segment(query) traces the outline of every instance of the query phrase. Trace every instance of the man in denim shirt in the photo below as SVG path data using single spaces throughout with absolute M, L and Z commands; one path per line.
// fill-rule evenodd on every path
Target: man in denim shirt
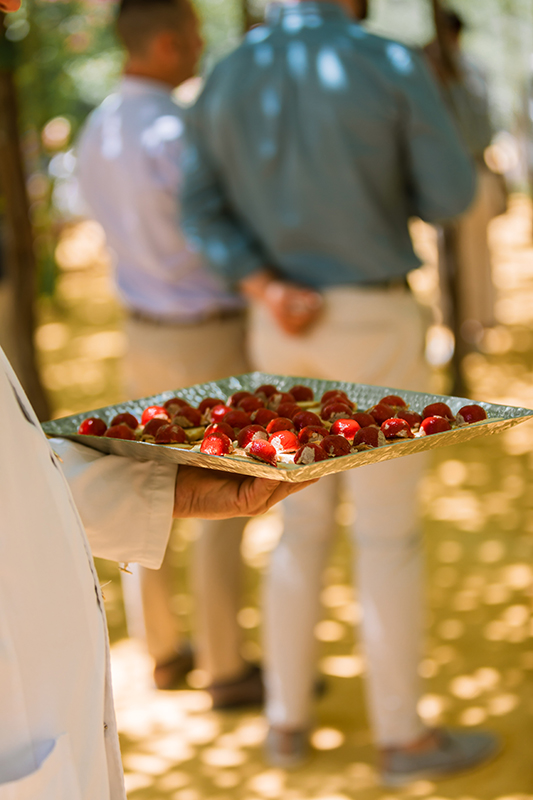
M 189 118 L 189 143 L 184 162 L 183 224 L 186 232 L 215 270 L 248 296 L 251 306 L 249 342 L 252 361 L 258 370 L 427 391 L 429 379 L 423 357 L 424 327 L 419 309 L 407 286 L 406 274 L 419 266 L 407 228 L 412 214 L 432 222 L 464 212 L 474 195 L 474 170 L 420 55 L 397 43 L 371 35 L 349 17 L 354 7 L 350 1 L 304 2 L 273 7 L 265 25 L 252 29 L 241 46 L 215 68 Z M 426 730 L 416 712 L 420 691 L 418 676 L 423 609 L 421 549 L 415 498 L 421 468 L 420 455 L 344 473 L 345 487 L 358 508 L 354 536 L 358 546 L 358 590 L 363 613 L 362 632 L 368 666 L 368 711 L 380 752 L 382 780 L 395 785 L 422 776 L 434 777 L 479 763 L 494 750 L 495 740 L 488 734 Z M 285 531 L 272 557 L 265 593 L 265 643 L 270 731 L 266 748 L 271 762 L 283 766 L 298 764 L 305 755 L 313 681 L 314 627 L 318 620 L 320 580 L 331 537 L 338 482 L 334 475 L 285 503 Z

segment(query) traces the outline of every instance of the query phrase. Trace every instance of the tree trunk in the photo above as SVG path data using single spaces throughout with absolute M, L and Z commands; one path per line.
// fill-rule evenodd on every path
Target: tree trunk
M 450 304 L 451 318 L 450 322 L 454 338 L 454 350 L 450 366 L 452 381 L 451 394 L 457 396 L 467 396 L 467 388 L 462 367 L 463 360 L 468 351 L 460 328 L 458 272 L 459 268 L 457 253 L 457 234 L 453 222 L 442 226 L 442 251 L 440 257 L 444 258 L 445 270 L 445 285 L 442 290 L 447 293 Z M 447 38 L 442 23 L 442 10 L 439 0 L 431 0 L 432 4 L 435 29 L 444 76 L 449 80 L 458 80 L 460 75 L 454 56 L 449 47 Z
M 249 5 L 247 0 L 241 0 L 242 13 L 243 17 L 243 29 L 245 34 L 255 25 L 262 22 L 262 17 L 257 17 L 251 13 Z
M 8 353 L 20 380 L 40 420 L 49 419 L 50 408 L 37 371 L 34 344 L 34 307 L 36 292 L 36 269 L 25 177 L 21 154 L 18 124 L 18 112 L 15 86 L 11 69 L 2 68 L 0 72 L 0 182 L 6 203 L 5 214 L 5 259 L 7 271 L 7 284 L 10 296 L 7 326 L 11 347 L 7 344 Z
M 431 0 L 432 6 L 436 37 L 439 47 L 443 67 L 449 78 L 456 79 L 459 77 L 456 63 L 453 55 L 448 45 L 448 42 L 443 28 L 442 19 L 442 10 L 439 0 Z
M 448 322 L 454 335 L 454 349 L 450 365 L 452 382 L 450 394 L 461 397 L 469 397 L 469 390 L 466 382 L 462 365 L 465 357 L 471 350 L 464 338 L 461 328 L 461 300 L 459 290 L 458 274 L 459 266 L 457 255 L 458 250 L 456 225 L 452 222 L 448 222 L 441 227 L 442 236 L 440 257 L 444 258 L 445 270 L 445 275 L 441 275 L 441 279 L 445 284 L 442 289 L 448 298 L 450 309 L 450 318 Z

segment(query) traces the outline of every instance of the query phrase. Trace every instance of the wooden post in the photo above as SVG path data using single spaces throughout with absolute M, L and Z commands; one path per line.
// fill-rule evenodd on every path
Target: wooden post
M 5 199 L 5 228 L 6 232 L 5 249 L 7 278 L 11 301 L 7 310 L 9 317 L 7 326 L 12 347 L 8 346 L 9 354 L 19 378 L 39 418 L 43 420 L 50 418 L 49 405 L 41 383 L 36 363 L 34 344 L 34 306 L 36 294 L 36 266 L 24 170 L 20 145 L 18 122 L 18 108 L 13 71 L 6 56 L 8 45 L 3 35 L 3 13 L 0 20 L 1 35 L 0 47 L 3 51 L 0 67 L 0 183 Z
M 459 78 L 459 74 L 455 59 L 449 47 L 447 38 L 444 31 L 442 20 L 442 11 L 439 0 L 431 0 L 432 4 L 433 14 L 436 36 L 439 47 L 442 65 L 449 78 L 455 79 Z
M 459 280 L 458 271 L 460 267 L 457 256 L 458 251 L 457 236 L 457 229 L 456 224 L 452 221 L 445 224 L 442 229 L 441 255 L 444 259 L 446 268 L 445 276 L 441 276 L 447 284 L 442 288 L 447 292 L 450 304 L 450 310 L 451 316 L 450 323 L 454 338 L 454 349 L 450 365 L 452 382 L 450 393 L 455 396 L 468 397 L 468 388 L 464 376 L 462 365 L 464 359 L 471 349 L 467 344 L 461 332 L 461 299 L 459 291 Z
M 458 396 L 467 396 L 467 389 L 463 374 L 462 363 L 468 349 L 461 331 L 459 284 L 457 250 L 457 233 L 455 224 L 452 222 L 442 225 L 442 241 L 440 257 L 444 257 L 445 269 L 445 280 L 446 284 L 443 288 L 447 293 L 449 298 L 451 317 L 450 322 L 454 338 L 454 349 L 450 366 L 452 381 L 451 394 Z M 445 82 L 460 80 L 460 73 L 454 55 L 449 46 L 442 20 L 442 11 L 439 0 L 431 0 L 436 36 L 442 69 L 442 78 Z
M 247 0 L 242 0 L 241 3 L 243 22 L 243 32 L 247 33 L 253 23 L 251 17 L 248 5 Z
M 262 22 L 262 17 L 258 17 L 251 13 L 250 9 L 249 4 L 246 0 L 241 0 L 242 13 L 243 19 L 243 31 L 245 35 L 254 25 Z

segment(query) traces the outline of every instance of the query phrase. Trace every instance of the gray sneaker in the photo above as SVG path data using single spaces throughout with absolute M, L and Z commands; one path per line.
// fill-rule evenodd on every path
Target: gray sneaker
M 299 767 L 309 759 L 310 753 L 307 730 L 298 730 L 290 731 L 270 727 L 265 742 L 265 757 L 269 764 L 272 766 L 284 769 L 293 769 Z
M 416 780 L 426 779 L 430 780 L 447 777 L 457 772 L 472 768 L 492 757 L 500 750 L 500 740 L 495 734 L 484 731 L 474 732 L 452 731 L 442 728 L 438 733 L 439 743 L 438 747 L 425 752 L 411 753 L 401 750 L 389 750 L 384 752 L 381 771 L 381 782 L 387 786 L 401 786 Z

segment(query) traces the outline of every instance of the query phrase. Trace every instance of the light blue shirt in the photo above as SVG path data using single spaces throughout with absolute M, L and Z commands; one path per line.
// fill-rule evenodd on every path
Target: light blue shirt
M 457 215 L 468 207 L 475 190 L 475 171 L 421 55 L 399 43 L 369 34 L 334 3 L 306 2 L 276 8 L 266 24 L 251 30 L 241 45 L 215 68 L 195 106 L 187 112 L 188 144 L 184 157 L 183 226 L 193 245 L 202 251 L 214 269 L 234 282 L 265 266 L 275 267 L 284 278 L 314 287 L 381 282 L 402 276 L 419 265 L 408 232 L 408 217 L 416 215 L 430 222 Z
M 92 215 L 102 226 L 114 257 L 116 283 L 120 297 L 127 308 L 169 321 L 194 322 L 221 310 L 240 307 L 241 301 L 236 295 L 229 293 L 224 282 L 208 268 L 201 256 L 190 248 L 179 227 L 179 188 L 181 180 L 180 163 L 183 145 L 182 111 L 174 101 L 169 87 L 154 80 L 129 76 L 123 78 L 116 92 L 108 97 L 88 118 L 78 145 L 78 177 L 81 193 Z

